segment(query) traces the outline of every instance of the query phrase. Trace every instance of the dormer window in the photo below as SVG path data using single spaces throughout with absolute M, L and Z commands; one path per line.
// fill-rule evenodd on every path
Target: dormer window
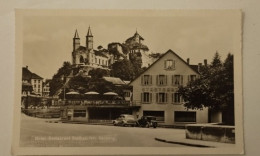
M 165 69 L 166 69 L 170 70 L 175 69 L 175 61 L 173 60 L 165 60 Z

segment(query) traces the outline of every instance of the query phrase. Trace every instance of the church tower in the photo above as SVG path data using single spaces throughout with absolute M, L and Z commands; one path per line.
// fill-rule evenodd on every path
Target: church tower
M 93 48 L 93 35 L 92 35 L 90 27 L 89 26 L 88 31 L 86 38 L 86 46 L 87 50 L 92 50 Z
M 80 47 L 80 39 L 76 28 L 75 34 L 73 40 L 73 51 L 74 51 Z

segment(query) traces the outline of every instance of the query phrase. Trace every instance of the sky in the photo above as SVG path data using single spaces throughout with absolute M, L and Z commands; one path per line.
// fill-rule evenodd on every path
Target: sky
M 240 21 L 235 17 L 233 13 L 219 12 L 210 12 L 205 14 L 205 12 L 188 12 L 175 14 L 171 12 L 171 15 L 164 16 L 155 14 L 142 16 L 138 13 L 124 15 L 110 14 L 103 13 L 96 15 L 81 14 L 77 15 L 49 14 L 36 15 L 32 14 L 24 16 L 23 21 L 23 60 L 23 67 L 28 66 L 29 70 L 37 74 L 45 79 L 53 76 L 62 65 L 64 61 L 71 61 L 71 55 L 73 46 L 72 41 L 76 28 L 79 34 L 81 45 L 85 46 L 85 38 L 89 25 L 94 37 L 94 50 L 101 44 L 105 49 L 110 42 L 118 42 L 123 43 L 128 38 L 134 35 L 136 31 L 144 38 L 144 44 L 148 46 L 151 52 L 165 53 L 168 49 L 172 50 L 185 60 L 190 57 L 190 64 L 195 64 L 202 63 L 205 58 L 210 63 L 217 50 L 221 56 L 223 61 L 228 53 L 236 54 L 239 50 L 240 46 L 240 41 L 237 36 L 240 36 Z

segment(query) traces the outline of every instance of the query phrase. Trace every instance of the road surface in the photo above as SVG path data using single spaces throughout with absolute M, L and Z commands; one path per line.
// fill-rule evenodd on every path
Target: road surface
M 179 147 L 184 145 L 171 144 L 157 141 L 154 139 L 155 137 L 175 135 L 185 135 L 184 130 L 161 128 L 151 128 L 129 127 L 108 126 L 102 125 L 70 124 L 72 123 L 50 123 L 45 121 L 50 120 L 54 119 L 41 119 L 27 116 L 22 113 L 21 120 L 21 127 L 20 146 L 25 147 Z

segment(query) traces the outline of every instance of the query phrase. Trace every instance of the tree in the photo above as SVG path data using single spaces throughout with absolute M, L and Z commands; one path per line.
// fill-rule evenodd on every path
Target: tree
M 104 47 L 100 45 L 96 48 L 99 50 L 102 50 L 103 48 Z
M 65 77 L 69 76 L 73 69 L 72 68 L 72 64 L 71 66 L 70 62 L 64 62 L 62 67 L 58 69 L 57 73 L 53 76 L 51 81 L 50 84 L 50 95 L 53 96 L 57 91 L 58 90 L 64 85 L 65 81 Z
M 83 93 L 87 92 L 88 88 L 88 83 L 90 82 L 90 78 L 86 77 L 81 77 L 83 76 L 80 75 L 76 76 L 70 79 L 69 84 L 69 88 L 75 91 L 77 91 L 82 94 L 85 94 Z
M 112 76 L 121 78 L 123 80 L 131 80 L 136 76 L 134 72 L 134 69 L 132 64 L 129 60 L 125 59 L 115 62 L 112 66 L 111 73 Z
M 98 69 L 93 69 L 89 71 L 89 75 L 93 78 L 95 79 L 102 78 L 104 76 L 109 76 L 109 71 L 104 69 L 96 68 Z
M 223 121 L 227 124 L 234 125 L 234 96 L 233 65 L 233 55 L 229 54 L 223 64 L 220 58 L 219 53 L 218 55 L 217 51 L 210 65 L 208 66 L 202 66 L 201 69 L 200 77 L 194 81 L 190 82 L 187 86 L 183 86 L 179 87 L 179 92 L 182 96 L 185 102 L 184 105 L 187 109 L 204 109 L 202 108 L 207 107 L 211 110 L 223 111 Z

